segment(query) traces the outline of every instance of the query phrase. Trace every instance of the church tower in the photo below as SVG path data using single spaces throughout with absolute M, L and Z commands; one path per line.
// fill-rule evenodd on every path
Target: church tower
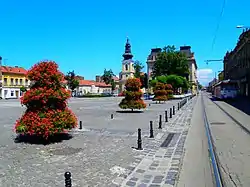
M 127 41 L 125 47 L 125 53 L 123 55 L 122 67 L 122 71 L 120 73 L 120 89 L 122 92 L 125 88 L 125 84 L 127 79 L 129 78 L 133 78 L 134 76 L 135 71 L 134 68 L 134 61 L 132 60 L 133 56 L 131 50 L 131 46 L 129 42 L 129 40 L 127 37 Z

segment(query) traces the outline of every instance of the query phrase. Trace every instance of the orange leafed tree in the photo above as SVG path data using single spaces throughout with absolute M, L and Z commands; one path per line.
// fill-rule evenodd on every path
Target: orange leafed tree
M 130 110 L 138 109 L 142 109 L 146 108 L 146 104 L 144 102 L 141 98 L 143 94 L 140 89 L 141 85 L 140 79 L 138 78 L 129 78 L 126 83 L 125 85 L 126 89 L 125 93 L 125 97 L 121 102 L 119 105 L 120 108 L 125 109 L 132 109 Z
M 53 61 L 44 61 L 34 65 L 28 72 L 28 78 L 32 83 L 30 90 L 26 91 L 24 95 L 21 99 L 21 104 L 25 105 L 27 109 L 22 117 L 17 121 L 15 125 L 15 129 L 16 133 L 21 134 L 37 135 L 42 137 L 46 139 L 50 136 L 59 133 L 63 133 L 77 126 L 77 118 L 67 106 L 67 99 L 71 98 L 71 93 L 61 84 L 64 80 L 64 76 L 58 69 L 58 65 Z
M 157 82 L 153 90 L 154 92 L 154 96 L 155 94 L 154 99 L 155 101 L 159 101 L 159 103 L 162 101 L 166 101 L 168 99 L 167 95 L 167 91 L 165 90 L 165 86 L 166 87 L 164 83 L 158 82 Z

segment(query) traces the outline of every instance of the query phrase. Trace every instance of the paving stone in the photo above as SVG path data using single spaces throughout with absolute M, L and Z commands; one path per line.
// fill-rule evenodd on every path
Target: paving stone
M 144 173 L 145 171 L 146 170 L 139 169 L 135 171 L 138 173 Z
M 161 185 L 154 184 L 150 184 L 152 185 L 149 185 L 149 187 L 161 187 Z
M 154 176 L 150 175 L 144 175 L 144 178 L 146 179 L 150 179 Z
M 138 187 L 147 187 L 147 184 L 141 183 L 143 184 L 139 184 Z
M 140 182 L 145 183 L 150 183 L 150 180 L 148 179 L 144 179 Z
M 130 181 L 129 181 L 125 184 L 127 185 L 133 187 L 131 186 L 136 186 L 136 182 Z

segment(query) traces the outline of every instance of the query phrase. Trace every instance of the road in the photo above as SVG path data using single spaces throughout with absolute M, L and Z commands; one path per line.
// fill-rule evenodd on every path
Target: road
M 144 113 L 117 113 L 118 108 L 118 104 L 121 98 L 94 98 L 90 99 L 70 99 L 69 106 L 76 114 L 79 120 L 83 122 L 83 130 L 76 129 L 72 131 L 73 138 L 62 142 L 48 145 L 17 143 L 14 142 L 15 136 L 13 129 L 15 121 L 21 116 L 25 109 L 20 105 L 19 101 L 9 100 L 4 100 L 0 101 L 0 124 L 1 128 L 0 135 L 0 187 L 7 187 L 11 186 L 20 187 L 32 186 L 41 187 L 55 187 L 64 185 L 64 172 L 69 171 L 72 173 L 73 183 L 73 187 L 96 186 L 103 187 L 141 185 L 155 186 L 174 185 L 179 168 L 179 164 L 183 154 L 183 148 L 192 113 L 193 102 L 191 102 L 177 113 L 168 123 L 163 123 L 163 129 L 158 129 L 159 115 L 164 115 L 164 111 L 177 104 L 178 100 L 167 101 L 165 104 L 157 104 L 151 103 L 151 106 L 146 109 Z M 138 151 L 131 147 L 137 147 L 137 128 L 142 128 L 142 133 L 143 151 Z M 161 148 L 160 145 L 166 138 L 170 132 L 174 132 L 175 134 L 170 144 L 167 148 Z M 151 119 L 154 124 L 154 128 L 155 138 L 149 140 L 149 122 Z M 110 114 L 114 114 L 114 119 L 110 119 Z
M 215 149 L 218 156 L 219 161 L 219 165 L 221 169 L 222 177 L 226 187 L 233 187 L 237 186 L 242 187 L 250 187 L 250 174 L 249 170 L 250 166 L 250 137 L 249 133 L 244 130 L 221 110 L 216 104 L 217 104 L 225 110 L 234 118 L 242 124 L 245 128 L 250 130 L 249 116 L 240 111 L 233 107 L 222 101 L 217 101 L 213 102 L 206 96 L 204 96 L 205 107 L 208 119 L 210 126 L 211 132 L 214 142 Z

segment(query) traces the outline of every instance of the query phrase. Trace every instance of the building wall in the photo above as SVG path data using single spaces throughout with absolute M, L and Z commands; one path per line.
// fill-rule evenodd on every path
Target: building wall
M 235 48 L 231 51 L 226 53 L 223 63 L 224 63 L 224 79 L 228 79 L 235 80 L 239 83 L 238 84 L 240 90 L 240 94 L 245 96 L 249 96 L 250 87 L 249 89 L 250 81 L 250 30 L 245 30 L 240 36 L 237 44 Z
M 98 94 L 107 93 L 111 93 L 112 91 L 111 87 L 100 87 L 93 85 L 81 85 L 76 88 L 76 92 L 80 94 L 80 95 L 83 94 Z
M 30 82 L 26 77 L 26 75 L 15 74 L 7 73 L 2 73 L 2 90 L 0 90 L 0 95 L 3 99 L 7 99 L 20 98 L 20 96 L 22 96 L 20 89 L 23 86 L 28 87 L 30 83 Z

